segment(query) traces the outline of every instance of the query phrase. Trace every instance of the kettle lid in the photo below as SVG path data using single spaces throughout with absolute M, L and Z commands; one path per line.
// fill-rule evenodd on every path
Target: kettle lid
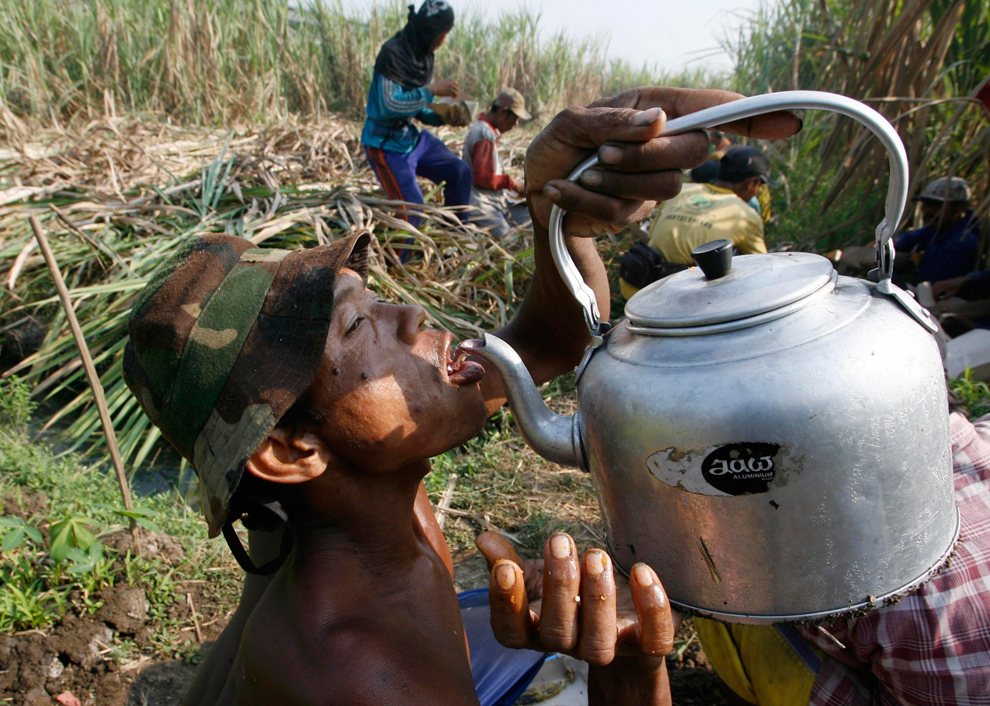
M 650 329 L 681 329 L 734 322 L 768 313 L 794 304 L 833 283 L 835 274 L 831 262 L 819 255 L 800 252 L 779 253 L 735 256 L 731 258 L 731 267 L 719 266 L 711 267 L 700 258 L 696 258 L 700 265 L 668 276 L 641 289 L 625 305 L 625 315 L 634 326 Z

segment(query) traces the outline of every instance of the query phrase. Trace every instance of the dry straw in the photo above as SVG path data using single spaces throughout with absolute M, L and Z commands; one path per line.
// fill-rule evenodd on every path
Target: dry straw
M 229 133 L 113 119 L 93 122 L 76 134 L 49 133 L 4 155 L 10 179 L 19 185 L 0 193 L 0 320 L 10 323 L 33 316 L 51 322 L 43 348 L 3 374 L 23 376 L 34 385 L 34 394 L 63 400 L 46 427 L 65 419 L 74 448 L 89 442 L 100 424 L 90 388 L 83 387 L 77 352 L 26 220 L 31 215 L 43 221 L 104 387 L 123 455 L 133 468 L 146 460 L 158 437 L 122 381 L 120 367 L 130 303 L 158 265 L 183 239 L 207 232 L 227 232 L 266 246 L 297 247 L 327 242 L 358 229 L 369 228 L 374 235 L 370 285 L 391 301 L 423 305 L 430 323 L 468 338 L 506 323 L 516 308 L 516 289 L 530 276 L 532 238 L 519 232 L 497 242 L 473 225 L 460 223 L 456 213 L 437 204 L 439 188 L 429 193 L 418 230 L 395 216 L 403 204 L 385 199 L 364 163 L 355 139 L 357 125 L 335 120 Z M 419 257 L 409 265 L 399 264 L 392 243 L 411 237 Z

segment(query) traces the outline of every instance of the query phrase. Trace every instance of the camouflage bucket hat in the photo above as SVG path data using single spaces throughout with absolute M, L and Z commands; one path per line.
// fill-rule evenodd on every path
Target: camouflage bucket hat
M 140 294 L 131 313 L 123 367 L 125 381 L 161 434 L 191 463 L 199 476 L 202 505 L 211 538 L 219 534 L 226 520 L 230 500 L 241 479 L 246 461 L 312 382 L 321 359 L 332 316 L 336 276 L 345 265 L 367 278 L 369 234 L 361 233 L 325 246 L 295 250 L 262 249 L 242 237 L 214 234 L 191 239 L 163 264 Z

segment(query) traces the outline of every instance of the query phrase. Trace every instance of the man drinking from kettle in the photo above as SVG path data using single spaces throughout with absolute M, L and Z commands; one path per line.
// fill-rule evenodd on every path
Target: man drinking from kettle
M 452 351 L 450 334 L 426 327 L 422 308 L 382 303 L 366 285 L 369 235 L 361 233 L 325 246 L 292 251 L 255 248 L 241 238 L 212 234 L 192 240 L 150 281 L 133 308 L 124 377 L 153 422 L 196 469 L 211 537 L 223 533 L 238 562 L 249 572 L 239 608 L 200 669 L 186 704 L 504 704 L 531 670 L 505 675 L 518 661 L 490 649 L 491 628 L 466 633 L 452 582 L 452 561 L 422 484 L 430 458 L 474 436 L 506 396 L 500 377 Z M 703 132 L 658 139 L 666 119 L 738 98 L 723 91 L 641 88 L 559 115 L 530 145 L 525 165 L 527 200 L 534 224 L 536 272 L 518 315 L 497 334 L 518 350 L 535 381 L 549 380 L 576 365 L 589 339 L 583 316 L 552 262 L 547 228 L 552 205 L 566 209 L 567 248 L 608 318 L 609 299 L 604 267 L 590 236 L 618 230 L 640 219 L 680 188 L 681 170 L 701 163 L 708 150 Z M 478 542 L 491 563 L 491 624 L 506 645 L 573 654 L 591 663 L 590 704 L 667 704 L 669 692 L 663 654 L 671 648 L 674 626 L 657 574 L 644 564 L 632 566 L 630 583 L 615 576 L 609 554 L 596 548 L 579 557 L 572 538 L 558 533 L 547 540 L 544 563 L 525 563 L 489 536 Z M 768 139 L 790 136 L 801 123 L 790 113 L 774 113 L 723 127 Z M 585 185 L 565 179 L 574 166 L 598 150 L 604 161 Z M 243 515 L 252 529 L 248 556 L 232 524 Z

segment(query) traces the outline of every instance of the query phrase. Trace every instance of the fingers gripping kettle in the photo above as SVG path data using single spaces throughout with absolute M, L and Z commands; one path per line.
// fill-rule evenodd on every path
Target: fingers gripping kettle
M 947 561 L 959 533 L 959 522 L 953 496 L 946 388 L 932 320 L 913 298 L 891 282 L 894 257 L 892 235 L 904 211 L 908 186 L 907 159 L 897 134 L 882 116 L 859 102 L 833 94 L 799 91 L 747 98 L 669 121 L 664 134 L 678 134 L 776 110 L 810 108 L 833 110 L 863 122 L 883 143 L 889 154 L 891 172 L 885 218 L 876 229 L 878 264 L 874 283 L 837 275 L 828 259 L 807 252 L 733 256 L 725 245 L 698 254 L 699 266 L 653 283 L 628 300 L 624 321 L 611 330 L 601 322 L 593 291 L 583 282 L 563 243 L 561 210 L 552 209 L 550 242 L 560 274 L 582 307 L 593 339 L 577 372 L 578 413 L 568 418 L 547 410 L 523 364 L 510 346 L 490 334 L 472 347 L 502 372 L 511 406 L 526 441 L 546 459 L 593 473 L 615 563 L 626 572 L 640 560 L 656 569 L 675 607 L 730 622 L 757 623 L 821 620 L 871 608 L 920 586 Z M 597 161 L 591 157 L 571 174 L 572 181 Z

